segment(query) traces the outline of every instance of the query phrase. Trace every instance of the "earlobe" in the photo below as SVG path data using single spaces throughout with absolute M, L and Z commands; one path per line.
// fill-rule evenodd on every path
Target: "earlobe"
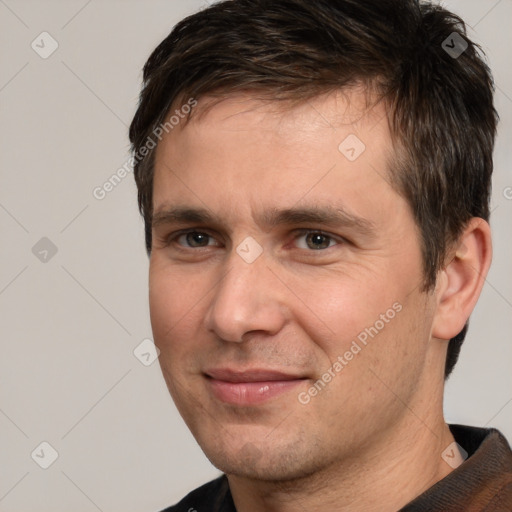
M 492 248 L 490 226 L 486 221 L 480 218 L 472 218 L 460 238 L 457 245 L 450 253 L 447 264 L 439 273 L 436 287 L 437 305 L 433 323 L 432 336 L 436 338 L 448 340 L 454 337 L 462 330 L 475 306 L 486 278 L 492 258 Z

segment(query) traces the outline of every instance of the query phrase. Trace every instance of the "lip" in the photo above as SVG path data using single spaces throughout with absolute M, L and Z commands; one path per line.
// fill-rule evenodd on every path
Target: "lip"
M 228 369 L 213 369 L 205 372 L 207 384 L 213 394 L 218 400 L 232 405 L 247 406 L 262 404 L 287 392 L 294 388 L 306 380 L 306 378 L 298 375 L 292 375 L 277 371 L 265 369 L 238 370 Z

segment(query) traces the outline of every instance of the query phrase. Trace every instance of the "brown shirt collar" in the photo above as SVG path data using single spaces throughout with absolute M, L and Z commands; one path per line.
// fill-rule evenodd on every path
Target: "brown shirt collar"
M 449 425 L 450 429 L 456 441 L 468 454 L 466 461 L 444 478 L 400 510 L 399 512 L 503 512 L 512 511 L 512 452 L 507 441 L 498 430 L 478 428 L 459 425 Z

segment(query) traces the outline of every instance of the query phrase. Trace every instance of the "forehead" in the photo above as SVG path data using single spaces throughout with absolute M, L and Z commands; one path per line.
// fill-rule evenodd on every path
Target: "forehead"
M 371 102 L 364 91 L 354 89 L 317 97 L 293 106 L 288 102 L 259 100 L 247 95 L 240 95 L 214 102 L 209 97 L 200 101 L 190 120 L 179 124 L 163 138 L 158 146 L 155 161 L 154 212 L 172 203 L 190 203 L 197 207 L 227 211 L 250 206 L 256 208 L 292 207 L 303 202 L 315 203 L 330 202 L 335 198 L 346 205 L 347 210 L 355 213 L 367 203 L 375 203 L 375 196 L 380 195 L 382 206 L 391 193 L 398 197 L 389 185 L 388 168 L 393 152 L 386 109 L 383 102 Z
M 277 99 L 266 93 L 261 94 L 248 92 L 230 95 L 225 97 L 210 96 L 202 97 L 191 111 L 190 119 L 192 126 L 206 130 L 214 126 L 237 131 L 249 128 L 256 123 L 262 129 L 271 129 L 274 133 L 291 129 L 297 132 L 310 132 L 323 127 L 341 131 L 345 127 L 352 127 L 356 129 L 372 128 L 387 116 L 387 102 L 367 86 L 355 85 L 354 86 L 325 93 L 310 98 L 298 99 L 288 98 Z M 191 101 L 183 97 L 170 110 L 170 115 Z M 174 133 L 182 131 L 190 123 L 186 120 L 175 128 Z M 385 122 L 383 128 L 389 128 Z

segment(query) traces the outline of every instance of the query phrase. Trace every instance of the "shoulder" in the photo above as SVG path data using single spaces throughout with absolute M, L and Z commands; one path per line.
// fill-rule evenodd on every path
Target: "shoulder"
M 231 496 L 227 479 L 225 475 L 224 475 L 192 491 L 177 504 L 167 508 L 161 512 L 200 512 L 208 510 L 214 512 L 236 512 L 232 504 Z

